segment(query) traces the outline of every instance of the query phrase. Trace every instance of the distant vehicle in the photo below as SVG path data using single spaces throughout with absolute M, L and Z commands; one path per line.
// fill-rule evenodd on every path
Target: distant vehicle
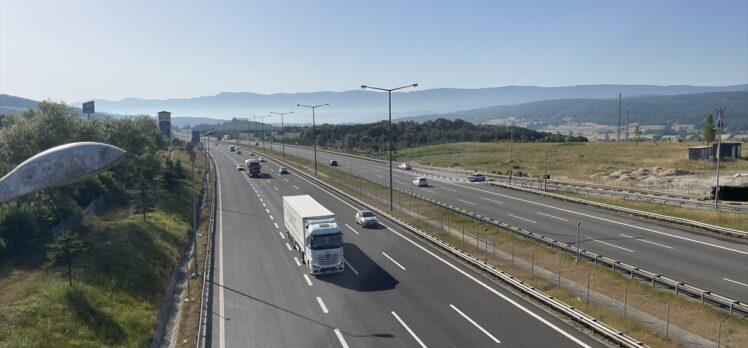
M 267 161 L 263 158 L 265 157 L 259 157 L 259 161 L 261 162 L 265 162 Z
M 232 145 L 230 147 L 229 145 L 229 149 L 231 152 L 235 151 L 235 147 L 236 146 Z
M 251 177 L 260 177 L 262 176 L 261 169 L 261 165 L 259 160 L 251 159 L 247 159 L 249 160 L 245 160 L 246 165 L 248 169 L 250 178 Z
M 237 156 L 238 155 L 242 154 L 241 150 L 239 149 L 237 149 L 236 152 Z
M 335 215 L 308 195 L 301 195 L 297 196 L 283 196 L 283 209 L 284 223 L 293 246 L 301 252 L 302 262 L 307 265 L 309 273 L 316 275 L 327 273 L 344 272 L 343 235 L 335 219 Z
M 426 178 L 424 177 L 417 177 L 412 180 L 412 184 L 419 187 L 428 187 L 428 182 Z
M 405 170 L 410 170 L 412 169 L 410 164 L 406 163 L 402 163 L 398 165 L 398 168 Z
M 245 167 L 244 164 L 237 164 L 237 170 L 240 171 L 245 171 Z
M 338 166 L 338 162 L 335 160 L 331 160 L 330 162 L 330 166 Z
M 466 179 L 471 182 L 481 181 L 485 181 L 485 176 L 479 173 L 475 173 L 470 175 Z
M 355 216 L 355 220 L 357 224 L 359 224 L 363 227 L 375 227 L 379 225 L 377 218 L 373 212 L 367 210 L 363 210 L 357 212 Z
M 280 167 L 279 170 L 279 174 L 287 174 L 289 173 L 286 167 Z
M 254 152 L 250 152 L 249 154 L 250 156 L 254 156 L 256 154 Z
M 256 142 L 255 145 L 258 146 L 259 146 L 259 142 Z

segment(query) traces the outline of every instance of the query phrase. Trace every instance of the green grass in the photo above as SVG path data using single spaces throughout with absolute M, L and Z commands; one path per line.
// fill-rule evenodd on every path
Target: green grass
M 173 192 L 159 192 L 155 194 L 156 208 L 144 221 L 140 215 L 132 215 L 130 207 L 114 207 L 100 217 L 91 217 L 80 233 L 89 250 L 74 262 L 73 287 L 68 286 L 64 267 L 47 269 L 32 265 L 18 265 L 5 259 L 3 263 L 5 277 L 0 280 L 0 347 L 58 347 L 71 346 L 94 347 L 106 346 L 139 347 L 148 346 L 165 293 L 169 277 L 191 224 L 191 189 L 183 179 L 180 187 Z M 189 161 L 182 161 L 187 164 L 186 173 L 189 177 Z M 176 156 L 185 155 L 175 151 Z

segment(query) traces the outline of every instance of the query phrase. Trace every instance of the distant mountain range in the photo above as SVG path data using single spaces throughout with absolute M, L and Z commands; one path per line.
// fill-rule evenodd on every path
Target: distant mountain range
M 375 121 L 387 118 L 388 114 L 386 93 L 358 90 L 341 92 L 282 93 L 274 94 L 238 93 L 228 92 L 203 97 L 157 100 L 130 98 L 119 101 L 112 101 L 95 99 L 97 110 L 115 114 L 148 114 L 153 115 L 162 110 L 170 111 L 174 117 L 184 116 L 228 119 L 234 117 L 246 117 L 254 114 L 266 115 L 271 111 L 296 111 L 285 119 L 289 122 L 309 122 L 311 118 L 310 110 L 298 108 L 297 104 L 313 105 L 327 103 L 332 105 L 317 110 L 317 123 L 358 123 Z M 714 92 L 747 91 L 748 85 L 724 86 L 725 87 L 703 86 L 607 85 L 591 85 L 556 87 L 513 86 L 477 89 L 431 89 L 425 90 L 411 89 L 407 92 L 393 94 L 393 118 L 453 112 L 463 110 L 501 105 L 511 105 L 546 100 L 577 98 L 616 98 L 620 92 L 625 97 L 648 95 L 675 95 Z M 268 122 L 278 122 L 272 118 Z M 73 105 L 80 106 L 80 102 Z
M 618 97 L 609 99 L 567 99 L 540 101 L 515 105 L 504 105 L 447 113 L 425 115 L 398 120 L 413 120 L 419 122 L 440 118 L 451 119 L 460 119 L 473 123 L 505 124 L 514 119 L 537 128 L 547 125 L 588 122 L 609 125 L 616 124 L 618 120 Z M 742 92 L 722 92 L 689 94 L 669 96 L 645 96 L 627 97 L 622 99 L 621 114 L 624 121 L 628 111 L 629 122 L 646 125 L 662 125 L 670 122 L 674 123 L 702 125 L 708 112 L 716 115 L 714 107 L 725 107 L 725 125 L 734 132 L 748 130 L 748 91 Z
M 509 116 L 540 120 L 546 117 L 580 117 L 610 124 L 609 104 L 613 102 L 617 121 L 617 93 L 622 93 L 625 101 L 644 100 L 649 96 L 675 96 L 694 95 L 694 100 L 708 96 L 703 105 L 693 102 L 694 114 L 702 114 L 720 104 L 710 104 L 719 98 L 708 93 L 737 92 L 748 92 L 748 84 L 730 86 L 702 86 L 610 85 L 586 85 L 562 87 L 513 86 L 477 89 L 457 89 L 451 88 L 420 90 L 412 88 L 409 92 L 397 93 L 392 95 L 393 118 L 428 119 L 440 116 L 451 118 L 453 114 L 471 118 L 478 123 L 489 122 Z M 158 111 L 165 110 L 172 112 L 173 122 L 178 126 L 203 123 L 217 123 L 219 119 L 244 118 L 253 115 L 267 115 L 271 111 L 295 111 L 285 117 L 286 123 L 306 124 L 311 121 L 311 110 L 295 106 L 299 104 L 313 105 L 327 103 L 332 105 L 317 110 L 316 123 L 364 123 L 386 119 L 388 114 L 386 93 L 358 90 L 354 91 L 263 94 L 226 92 L 211 96 L 159 100 L 131 98 L 118 101 L 95 99 L 97 111 L 115 116 L 144 114 L 155 115 Z M 667 114 L 674 117 L 684 113 L 680 105 L 667 105 L 667 99 L 661 99 L 655 113 L 645 113 L 646 109 L 639 110 L 632 105 L 624 105 L 633 117 L 648 117 L 655 114 Z M 0 110 L 16 110 L 29 107 L 35 101 L 0 94 Z M 278 117 L 271 117 L 265 122 L 280 123 Z M 79 108 L 81 103 L 72 103 Z M 189 117 L 202 117 L 197 120 Z

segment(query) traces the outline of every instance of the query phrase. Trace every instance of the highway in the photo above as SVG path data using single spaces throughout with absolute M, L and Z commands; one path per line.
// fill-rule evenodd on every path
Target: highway
M 210 147 L 216 161 L 219 189 L 213 285 L 207 341 L 211 347 L 383 347 L 436 347 L 459 346 L 468 347 L 511 346 L 602 347 L 601 343 L 562 320 L 498 285 L 399 228 L 385 223 L 386 228 L 364 229 L 355 224 L 354 215 L 359 206 L 333 194 L 294 172 L 282 175 L 277 174 L 278 165 L 271 162 L 263 163 L 264 178 L 250 178 L 243 172 L 236 170 L 236 165 L 249 157 L 246 151 L 241 155 L 233 154 L 224 146 Z M 309 275 L 299 261 L 299 253 L 288 244 L 282 219 L 282 196 L 308 194 L 335 213 L 344 234 L 345 273 L 317 277 Z
M 581 222 L 580 243 L 582 248 L 738 300 L 748 303 L 748 242 L 705 232 L 695 231 L 684 227 L 620 214 L 610 211 L 576 204 L 542 196 L 493 186 L 482 183 L 469 183 L 461 175 L 433 170 L 417 170 L 408 171 L 397 169 L 396 164 L 393 173 L 394 185 L 467 210 L 570 244 L 577 244 L 577 222 Z M 318 165 L 329 166 L 330 160 L 337 160 L 340 165 L 336 169 L 358 176 L 388 184 L 388 168 L 386 164 L 344 155 L 318 151 Z M 313 160 L 313 153 L 311 149 L 286 145 L 286 154 Z M 418 188 L 410 184 L 414 176 L 427 176 L 430 187 Z M 267 148 L 281 152 L 281 145 L 266 143 Z

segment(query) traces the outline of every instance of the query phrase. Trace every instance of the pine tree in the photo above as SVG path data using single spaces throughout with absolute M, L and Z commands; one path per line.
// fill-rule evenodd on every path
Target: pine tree
M 136 192 L 133 198 L 134 210 L 134 214 L 142 214 L 144 222 L 146 218 L 146 214 L 153 211 L 155 206 L 150 191 L 150 187 L 144 178 L 141 178 L 136 187 Z
M 47 245 L 47 257 L 48 261 L 45 266 L 50 267 L 56 265 L 63 264 L 67 265 L 69 284 L 72 287 L 72 264 L 74 259 L 87 250 L 87 248 L 79 237 L 77 233 L 65 232 L 58 237 L 53 243 Z
M 712 114 L 708 114 L 706 118 L 704 128 L 703 135 L 704 139 L 707 143 L 708 144 L 715 141 L 716 137 L 716 130 L 715 132 L 714 122 Z

